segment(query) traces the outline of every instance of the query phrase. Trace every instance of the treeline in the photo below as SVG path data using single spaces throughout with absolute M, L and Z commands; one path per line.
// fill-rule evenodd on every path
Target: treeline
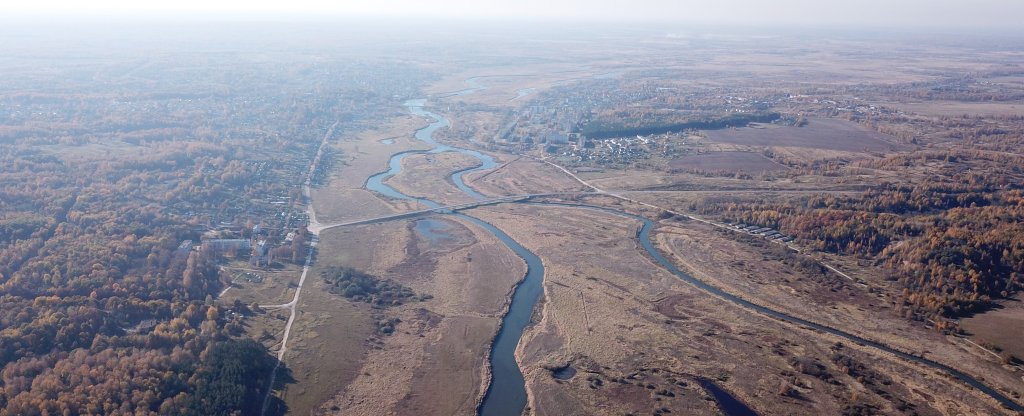
M 61 158 L 41 154 L 32 140 L 0 146 L 0 415 L 87 414 L 257 414 L 267 387 L 264 383 L 277 360 L 260 343 L 236 340 L 243 308 L 222 312 L 212 299 L 224 286 L 211 252 L 178 247 L 184 239 L 198 240 L 205 223 L 240 209 L 252 209 L 261 192 L 273 189 L 285 194 L 289 182 L 277 183 L 230 145 L 213 145 L 185 140 L 153 144 L 136 152 L 119 153 L 116 157 L 75 153 L 77 149 L 69 146 Z M 185 203 L 192 215 L 168 207 Z
M 752 123 L 769 123 L 779 119 L 782 116 L 778 113 L 733 113 L 719 117 L 706 117 L 677 122 L 659 121 L 649 121 L 639 120 L 634 122 L 618 120 L 611 121 L 605 120 L 598 120 L 587 123 L 582 130 L 583 134 L 587 137 L 595 139 L 604 139 L 620 137 L 632 137 L 638 135 L 650 135 L 689 130 L 709 130 L 733 127 L 742 127 Z
M 167 55 L 165 63 L 144 67 L 145 79 L 115 76 L 101 81 L 108 66 L 87 77 L 78 76 L 76 67 L 59 67 L 41 76 L 37 71 L 8 71 L 0 97 L 6 119 L 0 129 L 0 416 L 58 414 L 208 415 L 259 414 L 270 370 L 278 363 L 260 343 L 232 338 L 243 333 L 244 315 L 254 312 L 240 304 L 218 306 L 213 297 L 225 287 L 212 252 L 189 248 L 184 239 L 198 243 L 203 232 L 220 229 L 235 231 L 250 220 L 272 233 L 303 228 L 300 185 L 327 127 L 340 120 L 366 122 L 394 113 L 395 96 L 412 97 L 430 72 L 349 60 L 316 63 L 317 71 L 294 73 L 312 63 L 238 65 L 235 53 L 190 62 L 191 57 Z M 298 257 L 304 236 L 299 234 L 290 246 L 273 253 Z M 55 79 L 61 80 L 54 92 L 37 92 Z M 269 415 L 285 409 L 272 402 Z
M 174 186 L 172 179 L 193 168 L 193 163 L 178 163 L 174 152 L 153 152 L 143 158 L 174 170 L 164 173 L 149 171 L 135 159 L 82 161 L 72 164 L 39 157 L 37 163 L 8 151 L 0 159 L 0 194 L 7 195 L 0 207 L 0 415 L 87 414 L 254 414 L 254 403 L 260 403 L 269 369 L 277 362 L 260 343 L 230 339 L 224 327 L 236 323 L 222 315 L 211 296 L 223 287 L 210 252 L 178 249 L 181 240 L 195 237 L 190 225 L 151 202 L 160 189 Z M 217 169 L 201 169 L 210 184 L 222 182 Z M 200 152 L 191 160 L 203 160 Z
M 958 74 L 927 81 L 919 81 L 888 84 L 858 85 L 835 87 L 829 92 L 837 94 L 847 94 L 855 96 L 882 96 L 889 100 L 898 99 L 910 99 L 924 101 L 1004 102 L 1011 101 L 1019 101 L 1024 99 L 1024 91 L 994 84 L 986 81 L 986 77 L 995 77 L 1004 76 L 998 71 L 990 71 L 969 75 Z M 808 91 L 821 93 L 821 89 Z
M 1010 205 L 975 208 L 954 208 L 936 217 L 923 235 L 893 247 L 885 252 L 886 265 L 899 271 L 899 281 L 905 288 L 898 301 L 908 315 L 924 313 L 936 314 L 946 317 L 957 317 L 991 307 L 991 300 L 1008 297 L 1024 288 L 1021 276 L 1024 272 L 1024 207 L 1020 200 L 1020 194 L 1015 191 Z
M 9 365 L 3 371 L 4 393 L 0 402 L 0 415 L 88 414 L 243 415 L 258 414 L 267 388 L 267 375 L 276 363 L 276 359 L 268 353 L 265 347 L 253 340 L 192 338 L 203 345 L 196 351 L 178 346 L 167 350 L 133 347 L 126 341 L 120 341 L 116 347 L 84 348 Z
M 727 197 L 711 198 L 689 207 L 703 214 L 717 216 L 725 220 L 771 227 L 798 238 L 801 245 L 822 251 L 870 259 L 885 268 L 902 289 L 892 300 L 901 314 L 914 319 L 934 321 L 939 328 L 954 328 L 951 319 L 990 308 L 993 300 L 1011 296 L 1024 288 L 1021 276 L 1024 272 L 1024 221 L 1024 193 L 1011 183 L 1020 180 L 999 175 L 976 175 L 961 169 L 961 173 L 930 183 L 881 187 L 858 196 L 816 195 L 789 200 L 767 199 L 743 200 Z M 909 161 L 930 161 L 935 159 L 910 156 Z M 952 153 L 947 158 L 956 159 Z

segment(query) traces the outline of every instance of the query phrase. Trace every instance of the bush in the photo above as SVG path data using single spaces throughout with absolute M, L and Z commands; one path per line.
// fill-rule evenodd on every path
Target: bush
M 408 288 L 390 280 L 384 280 L 353 268 L 343 267 L 332 267 L 321 273 L 331 293 L 338 294 L 346 298 L 367 303 L 380 307 L 397 306 L 411 300 L 425 300 L 432 297 L 428 295 L 421 295 L 417 297 L 413 291 Z

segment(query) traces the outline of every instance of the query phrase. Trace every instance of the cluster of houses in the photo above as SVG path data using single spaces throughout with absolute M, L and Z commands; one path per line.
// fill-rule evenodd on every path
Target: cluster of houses
M 787 244 L 795 239 L 793 237 L 785 235 L 770 227 L 763 227 L 756 225 L 749 225 L 741 223 L 737 224 L 729 223 L 728 226 L 737 230 L 746 232 L 753 235 L 761 236 L 766 239 L 779 241 Z
M 651 135 L 646 137 L 638 135 L 634 137 L 611 138 L 597 141 L 584 138 L 586 145 L 574 145 L 561 154 L 576 163 L 592 162 L 598 165 L 605 165 L 626 164 L 650 158 L 652 148 L 665 146 L 656 140 L 655 136 Z
M 202 239 L 202 245 L 207 247 L 213 254 L 235 256 L 241 253 L 250 252 L 250 264 L 257 266 L 269 266 L 275 258 L 275 253 L 269 240 L 269 232 L 258 225 L 254 225 L 249 238 L 206 238 Z M 289 244 L 296 238 L 297 234 L 289 231 L 282 244 Z M 192 241 L 188 240 L 182 243 L 181 247 L 185 247 L 186 243 L 191 247 Z

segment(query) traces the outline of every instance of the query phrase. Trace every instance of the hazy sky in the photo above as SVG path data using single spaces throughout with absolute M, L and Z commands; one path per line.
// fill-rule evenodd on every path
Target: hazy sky
M 350 16 L 384 15 L 397 17 L 510 18 L 632 19 L 653 19 L 692 22 L 783 25 L 798 24 L 903 27 L 907 26 L 996 28 L 1024 30 L 1024 0 L 501 0 L 149 0 L 0 0 L 0 14 L 93 15 L 105 16 L 143 13 L 155 15 L 182 14 L 208 16 L 220 14 L 313 14 L 319 16 L 339 15 Z

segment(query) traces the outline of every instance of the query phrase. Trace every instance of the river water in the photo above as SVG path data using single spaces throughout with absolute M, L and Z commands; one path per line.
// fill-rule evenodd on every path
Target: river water
M 440 205 L 427 199 L 412 197 L 401 193 L 387 185 L 383 184 L 384 180 L 401 172 L 401 162 L 407 156 L 417 154 L 433 154 L 445 152 L 458 152 L 471 156 L 481 162 L 477 166 L 455 172 L 449 178 L 464 193 L 480 201 L 487 198 L 465 184 L 463 178 L 465 174 L 493 169 L 498 165 L 492 156 L 473 150 L 454 147 L 438 143 L 433 137 L 434 132 L 442 128 L 446 128 L 450 126 L 449 120 L 441 116 L 425 110 L 425 99 L 406 100 L 405 105 L 410 111 L 414 115 L 435 120 L 426 127 L 419 130 L 414 134 L 417 139 L 432 146 L 430 150 L 409 151 L 393 155 L 389 161 L 389 169 L 368 178 L 366 188 L 392 198 L 404 200 L 415 200 L 431 208 L 439 207 Z M 476 90 L 465 90 L 471 92 Z
M 421 219 L 415 221 L 413 229 L 420 237 L 425 239 L 431 244 L 435 244 L 453 240 L 453 236 L 449 233 L 450 229 L 449 225 L 442 221 L 429 217 Z
M 489 361 L 493 378 L 478 411 L 483 416 L 520 416 L 527 403 L 527 397 L 524 378 L 515 359 L 514 352 L 531 317 L 533 309 L 541 295 L 544 267 L 539 257 L 525 248 L 495 226 L 477 218 L 456 212 L 455 216 L 471 222 L 490 232 L 527 263 L 527 272 L 524 278 L 515 288 L 509 310 L 503 318 L 501 327 L 492 345 Z M 466 174 L 495 168 L 497 164 L 491 156 L 474 150 L 459 148 L 438 143 L 432 136 L 436 130 L 450 126 L 449 120 L 423 109 L 426 99 L 409 100 L 405 104 L 412 114 L 433 119 L 432 123 L 414 133 L 417 139 L 432 146 L 429 150 L 403 152 L 393 155 L 389 161 L 387 170 L 372 176 L 366 182 L 367 189 L 395 199 L 415 201 L 430 208 L 443 206 L 427 198 L 417 198 L 402 193 L 384 183 L 386 179 L 401 172 L 402 160 L 409 155 L 448 152 L 458 152 L 474 157 L 480 162 L 478 166 L 454 172 L 449 178 L 462 192 L 479 201 L 488 198 L 466 185 L 463 178 Z M 471 93 L 478 89 L 469 89 L 458 93 Z
M 490 232 L 527 262 L 528 270 L 526 276 L 515 288 L 509 310 L 502 320 L 501 328 L 493 343 L 490 358 L 492 379 L 478 412 L 482 415 L 520 416 L 527 403 L 524 378 L 515 359 L 514 352 L 523 334 L 542 291 L 544 268 L 540 258 L 522 246 L 498 228 L 480 219 L 460 213 L 454 215 L 474 223 Z M 843 338 L 858 344 L 868 346 L 946 372 L 988 395 L 1014 411 L 1024 412 L 1024 407 L 968 375 L 943 364 L 897 350 L 885 345 L 752 303 L 701 281 L 680 270 L 663 256 L 654 246 L 651 237 L 655 222 L 646 218 L 608 208 L 569 204 L 541 204 L 597 209 L 641 221 L 643 225 L 637 235 L 638 243 L 659 265 L 683 280 L 706 292 L 747 309 Z M 388 170 L 369 177 L 365 188 L 396 199 L 413 200 L 434 209 L 442 205 L 428 199 L 408 196 L 384 184 L 384 180 L 401 172 L 401 162 L 404 157 L 414 154 L 437 153 L 453 151 L 469 155 L 480 161 L 480 165 L 453 173 L 449 178 L 461 191 L 475 199 L 481 200 L 487 198 L 466 185 L 462 178 L 467 173 L 492 169 L 498 165 L 491 156 L 473 150 L 454 147 L 438 143 L 433 138 L 433 132 L 451 125 L 448 119 L 424 110 L 425 99 L 409 100 L 405 104 L 412 114 L 433 119 L 429 125 L 417 131 L 414 137 L 434 147 L 428 150 L 404 152 L 393 155 L 389 162 Z M 475 87 L 449 95 L 473 93 L 483 87 Z M 747 414 L 740 411 L 734 414 Z
M 1005 406 L 1017 412 L 1024 412 L 1023 406 L 970 376 L 947 365 L 914 355 L 909 354 L 880 343 L 873 341 L 830 327 L 822 325 L 762 306 L 750 302 L 697 279 L 679 269 L 663 256 L 654 246 L 651 233 L 655 225 L 653 221 L 647 218 L 609 208 L 576 204 L 554 203 L 530 203 L 539 205 L 560 206 L 594 209 L 641 221 L 642 225 L 637 235 L 637 239 L 642 248 L 662 267 L 681 279 L 705 292 L 742 307 L 776 318 L 837 336 L 860 345 L 868 346 L 897 356 L 903 359 L 944 371 L 996 400 Z

